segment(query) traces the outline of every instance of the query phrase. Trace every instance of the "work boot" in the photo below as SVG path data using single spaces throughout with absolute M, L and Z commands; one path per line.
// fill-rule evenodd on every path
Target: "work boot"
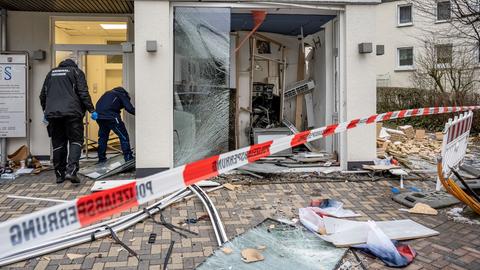
M 80 179 L 79 178 L 76 174 L 67 174 L 65 177 L 65 179 L 70 181 L 72 183 L 77 184 L 81 183 Z
M 65 181 L 65 177 L 61 176 L 60 176 L 56 178 L 56 183 L 59 184 L 63 183 Z
M 71 157 L 74 155 L 75 155 L 74 150 L 76 150 L 80 151 L 81 149 L 77 147 L 78 148 L 72 148 L 71 146 L 70 150 L 72 150 L 69 154 L 69 161 L 67 165 L 66 172 L 66 180 L 68 180 L 75 184 L 79 184 L 80 182 L 80 180 L 77 175 L 78 169 L 79 168 L 78 159 L 75 159 Z
M 100 160 L 95 164 L 98 166 L 104 166 L 106 164 L 107 160 L 105 158 L 104 160 Z
M 56 183 L 59 184 L 63 183 L 65 180 L 65 174 L 60 172 L 61 171 L 57 170 L 55 171 L 56 179 Z

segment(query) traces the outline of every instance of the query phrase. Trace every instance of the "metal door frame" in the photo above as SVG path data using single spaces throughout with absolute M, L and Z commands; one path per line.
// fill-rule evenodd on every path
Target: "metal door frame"
M 121 15 L 111 15 L 107 16 L 103 15 L 77 16 L 50 16 L 50 30 L 51 56 L 51 64 L 52 68 L 55 67 L 56 61 L 56 53 L 59 51 L 66 51 L 71 52 L 73 56 L 77 59 L 77 63 L 81 68 L 82 64 L 82 55 L 122 55 L 123 59 L 122 68 L 122 78 L 123 84 L 127 89 L 130 84 L 130 70 L 129 66 L 134 63 L 129 63 L 128 57 L 128 53 L 123 52 L 122 45 L 92 44 L 55 44 L 55 21 L 91 21 L 114 22 L 124 22 L 127 24 L 126 35 L 126 42 L 132 42 L 133 36 L 133 16 L 123 14 Z M 86 158 L 88 159 L 88 111 L 85 118 L 87 121 L 85 131 L 87 135 L 85 136 L 87 149 L 86 154 Z M 51 145 L 50 155 L 52 158 L 52 147 Z M 120 150 L 116 149 L 114 150 L 118 151 Z
M 57 44 L 53 45 L 52 62 L 52 66 L 55 66 L 56 54 L 59 51 L 71 52 L 73 57 L 75 57 L 78 66 L 86 73 L 86 56 L 91 55 L 122 55 L 123 59 L 126 59 L 126 53 L 123 52 L 121 45 L 102 45 L 80 44 Z M 90 113 L 86 112 L 84 125 L 85 123 L 85 158 L 89 160 L 89 155 L 88 146 L 90 142 L 98 143 L 98 141 L 88 137 L 89 128 L 89 114 Z M 128 65 L 122 60 L 122 77 L 123 85 L 128 85 Z M 109 146 L 106 147 L 117 152 L 122 154 L 122 150 Z M 85 55 L 85 59 L 83 58 Z

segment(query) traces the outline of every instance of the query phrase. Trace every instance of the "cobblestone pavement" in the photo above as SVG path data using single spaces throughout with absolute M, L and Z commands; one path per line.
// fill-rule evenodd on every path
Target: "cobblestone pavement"
M 398 181 L 379 181 L 375 182 L 329 182 L 257 185 L 243 186 L 233 192 L 223 188 L 209 194 L 216 205 L 226 228 L 227 235 L 231 238 L 246 231 L 268 217 L 293 219 L 300 208 L 307 205 L 311 198 L 322 196 L 338 199 L 345 203 L 345 207 L 364 215 L 358 220 L 387 220 L 409 218 L 441 232 L 439 236 L 409 241 L 418 253 L 417 259 L 407 269 L 480 269 L 480 225 L 471 225 L 456 223 L 448 219 L 444 210 L 437 216 L 412 215 L 398 210 L 401 206 L 390 199 L 389 186 L 398 185 Z M 11 265 L 7 268 L 19 269 L 163 269 L 163 260 L 171 240 L 176 240 L 168 269 L 192 269 L 210 255 L 216 247 L 216 240 L 209 221 L 202 221 L 196 224 L 189 225 L 189 229 L 198 232 L 198 236 L 183 239 L 161 226 L 147 220 L 126 231 L 119 233 L 120 238 L 141 255 L 141 262 L 131 256 L 110 238 L 106 238 Z M 37 176 L 24 176 L 12 181 L 0 183 L 0 222 L 8 219 L 40 209 L 53 204 L 49 202 L 39 202 L 7 198 L 6 194 L 62 199 L 73 199 L 82 194 L 88 194 L 94 181 L 88 180 L 77 188 L 68 182 L 60 185 L 54 184 L 53 172 L 44 172 Z M 164 212 L 166 218 L 176 224 L 188 218 L 198 217 L 205 214 L 202 204 L 196 197 L 169 207 Z M 413 185 L 419 188 L 434 187 L 434 182 L 406 181 L 406 185 Z M 381 261 L 367 258 L 369 269 L 385 269 Z M 147 240 L 151 232 L 158 233 L 156 243 L 148 245 Z M 85 257 L 71 260 L 66 256 L 70 253 L 86 255 Z M 127 174 L 117 178 L 128 178 Z

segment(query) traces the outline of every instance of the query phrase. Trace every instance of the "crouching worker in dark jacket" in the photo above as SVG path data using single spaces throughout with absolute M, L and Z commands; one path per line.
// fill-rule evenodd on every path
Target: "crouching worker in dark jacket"
M 129 136 L 120 115 L 121 110 L 124 109 L 131 114 L 135 116 L 135 108 L 131 103 L 129 94 L 123 87 L 116 87 L 102 95 L 102 96 L 98 101 L 96 105 L 98 116 L 97 122 L 99 126 L 98 155 L 98 162 L 102 163 L 106 161 L 106 152 L 110 131 L 113 131 L 119 138 L 125 161 L 133 159 L 132 151 L 130 147 Z
M 68 59 L 61 62 L 58 67 L 51 70 L 46 77 L 41 91 L 40 98 L 41 105 L 44 112 L 44 117 L 48 124 L 49 135 L 51 138 L 53 150 L 53 160 L 57 183 L 62 183 L 65 179 L 69 180 L 73 183 L 80 183 L 80 179 L 76 175 L 79 169 L 79 162 L 84 140 L 84 133 L 83 118 L 86 110 L 94 114 L 94 107 L 92 103 L 84 73 L 78 67 L 73 60 Z

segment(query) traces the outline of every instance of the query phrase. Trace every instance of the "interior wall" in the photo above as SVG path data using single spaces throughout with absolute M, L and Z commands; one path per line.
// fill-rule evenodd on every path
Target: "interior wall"
M 43 113 L 40 105 L 39 98 L 40 92 L 46 75 L 50 70 L 52 66 L 51 44 L 50 39 L 51 35 L 50 30 L 50 17 L 57 16 L 85 17 L 85 14 L 69 14 L 57 13 L 35 12 L 8 11 L 7 16 L 7 50 L 14 51 L 28 51 L 32 55 L 34 50 L 42 50 L 46 52 L 46 56 L 45 60 L 30 60 L 29 82 L 30 86 L 28 90 L 28 104 L 30 124 L 30 149 L 33 155 L 42 156 L 50 156 L 50 140 L 46 131 L 46 127 L 43 123 Z M 7 152 L 11 153 L 23 144 L 27 144 L 27 138 L 8 138 L 8 143 Z M 100 16 L 98 17 L 107 16 L 111 17 L 113 15 L 100 15 L 89 16 L 89 17 Z M 59 38 L 66 38 L 64 35 Z
M 135 98 L 135 62 L 134 53 L 123 53 L 123 85 L 129 93 L 131 99 L 131 103 L 136 107 Z M 125 123 L 126 128 L 129 134 L 131 148 L 135 149 L 136 142 L 135 125 L 135 116 L 130 114 L 124 110 L 122 117 Z M 129 18 L 127 25 L 127 39 L 130 43 L 134 41 L 134 26 L 132 18 Z
M 239 50 L 237 61 L 238 73 L 238 90 L 239 102 L 238 106 L 239 110 L 239 147 L 249 146 L 250 115 L 248 111 L 250 104 L 250 70 L 251 66 L 250 59 L 250 46 L 248 40 Z M 277 41 L 281 43 L 286 47 L 285 50 L 287 62 L 286 76 L 285 81 L 287 86 L 297 81 L 298 44 L 297 38 L 295 37 L 271 33 L 259 32 L 260 34 Z M 295 117 L 295 98 L 285 101 L 284 110 L 285 108 L 284 114 L 289 121 L 293 121 Z M 281 59 L 281 55 L 273 50 L 274 45 L 272 43 L 272 54 L 264 56 Z M 261 72 L 257 72 L 257 75 L 253 78 L 260 81 L 264 81 L 266 75 Z M 239 40 L 242 40 L 249 32 L 238 32 L 239 36 Z M 265 62 L 259 61 L 265 63 L 262 65 L 266 68 Z
M 30 126 L 30 144 L 32 155 L 50 155 L 50 144 L 45 125 L 43 123 L 43 114 L 39 99 L 40 92 L 45 77 L 51 68 L 50 57 L 50 42 L 49 19 L 50 13 L 21 12 L 9 11 L 7 14 L 7 50 L 22 51 L 28 51 L 31 55 L 33 51 L 41 49 L 47 52 L 46 59 L 41 61 L 33 60 L 30 61 L 31 68 L 29 72 L 30 86 L 28 90 L 28 103 L 29 115 L 26 117 L 31 119 Z M 27 138 L 7 138 L 8 144 L 7 153 L 11 153 L 23 144 L 27 144 Z
M 237 104 L 238 112 L 238 128 L 239 143 L 238 148 L 243 147 L 249 145 L 250 115 L 249 111 L 250 109 L 250 91 L 249 93 L 250 86 L 250 47 L 248 41 L 238 50 L 236 61 L 236 67 L 239 67 L 236 71 L 238 75 L 237 86 L 238 106 Z M 237 44 L 248 34 L 245 32 L 239 32 L 237 37 L 238 41 Z
M 310 72 L 310 78 L 315 81 L 315 87 L 312 93 L 313 97 L 313 109 L 315 117 L 314 122 L 315 127 L 320 127 L 333 124 L 334 92 L 333 76 L 334 70 L 333 59 L 334 55 L 333 48 L 333 22 L 329 22 L 323 26 L 324 30 L 307 37 L 308 42 L 313 45 L 315 40 L 320 41 L 321 43 L 321 47 L 314 49 L 314 55 L 309 66 Z M 317 148 L 324 150 L 330 153 L 334 152 L 333 145 L 333 137 L 330 136 L 323 139 L 312 142 Z

